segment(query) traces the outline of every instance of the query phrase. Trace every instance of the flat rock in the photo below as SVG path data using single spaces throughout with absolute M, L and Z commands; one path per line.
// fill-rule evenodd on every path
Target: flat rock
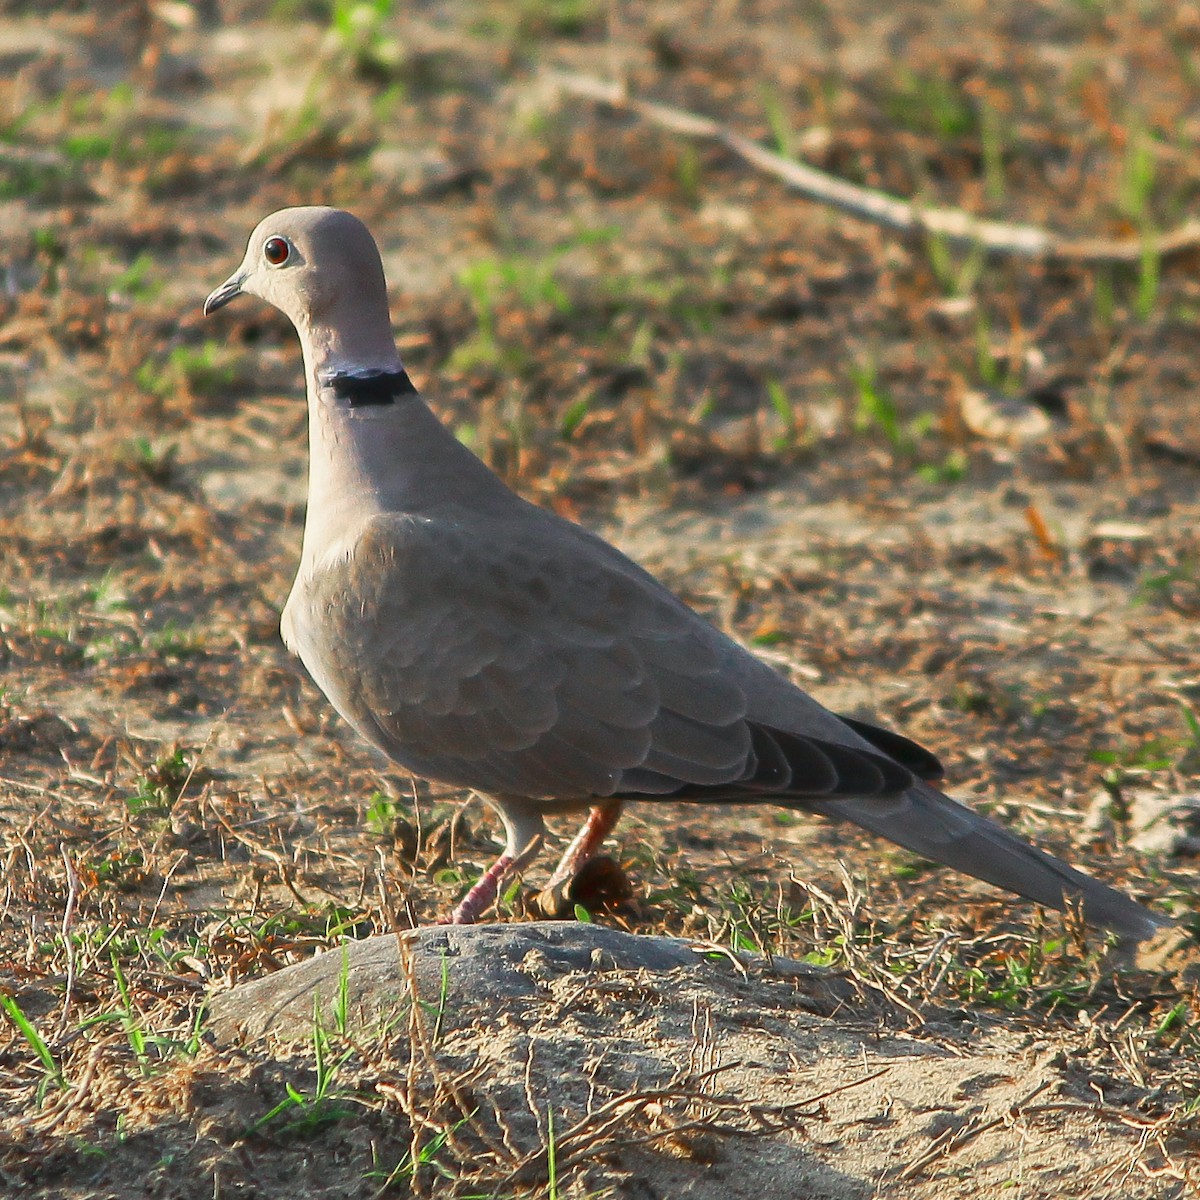
M 797 1006 L 809 1012 L 830 1013 L 852 997 L 851 984 L 831 973 L 786 960 L 735 956 L 712 945 L 662 936 L 637 935 L 579 921 L 427 927 L 355 941 L 217 995 L 211 1003 L 209 1029 L 219 1042 L 257 1039 L 268 1035 L 286 1041 L 310 1038 L 315 1006 L 324 1014 L 324 1024 L 333 1026 L 343 1008 L 348 1025 L 371 1029 L 405 1011 L 412 995 L 457 1014 L 484 1008 L 492 1021 L 506 1010 L 527 1008 L 540 995 L 569 983 L 611 986 L 616 979 L 666 982 L 677 995 L 735 1000 L 738 992 L 752 986 L 783 987 L 796 996 Z

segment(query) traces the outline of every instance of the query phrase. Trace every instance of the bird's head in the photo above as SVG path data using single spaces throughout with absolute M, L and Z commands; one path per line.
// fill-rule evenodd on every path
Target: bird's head
M 373 338 L 391 344 L 385 277 L 377 245 L 365 225 L 352 214 L 338 209 L 314 206 L 283 209 L 263 219 L 251 234 L 244 260 L 230 278 L 207 297 L 202 308 L 207 316 L 243 294 L 255 295 L 287 315 L 302 335 L 322 327 L 357 331 L 358 339 Z

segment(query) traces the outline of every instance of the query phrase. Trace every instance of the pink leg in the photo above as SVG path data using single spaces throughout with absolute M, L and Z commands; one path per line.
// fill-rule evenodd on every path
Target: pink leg
M 546 885 L 546 892 L 573 878 L 584 864 L 590 859 L 617 823 L 624 803 L 619 800 L 610 800 L 591 808 L 588 819 L 567 848 Z
M 446 923 L 455 924 L 472 924 L 494 901 L 498 893 L 500 884 L 513 867 L 515 860 L 507 854 L 502 854 L 467 893 L 457 906 Z
M 505 877 L 524 868 L 535 858 L 541 848 L 543 832 L 541 815 L 536 806 L 504 797 L 493 797 L 493 803 L 506 829 L 506 845 L 504 851 L 463 898 L 448 919 L 444 919 L 438 923 L 471 924 L 494 902 Z

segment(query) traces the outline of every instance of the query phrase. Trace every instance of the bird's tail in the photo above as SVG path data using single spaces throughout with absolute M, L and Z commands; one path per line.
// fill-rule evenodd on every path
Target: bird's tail
M 848 820 L 927 858 L 993 884 L 1048 907 L 1064 910 L 1069 902 L 1081 904 L 1086 920 L 1127 938 L 1141 941 L 1172 921 L 1149 910 L 1127 896 L 1038 849 L 993 821 L 921 782 L 901 795 L 880 798 L 809 800 L 803 806 L 835 819 Z

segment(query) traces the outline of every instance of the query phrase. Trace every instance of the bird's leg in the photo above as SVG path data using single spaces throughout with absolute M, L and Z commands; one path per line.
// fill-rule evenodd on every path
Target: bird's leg
M 591 808 L 588 818 L 562 856 L 546 886 L 546 892 L 573 878 L 596 851 L 617 823 L 624 803 L 619 800 L 610 800 Z
M 534 859 L 540 850 L 543 841 L 544 827 L 541 812 L 525 803 L 496 798 L 495 805 L 506 831 L 506 844 L 503 852 L 464 897 L 454 910 L 447 923 L 456 924 L 472 924 L 495 901 L 501 884 L 505 877 L 522 869 Z

